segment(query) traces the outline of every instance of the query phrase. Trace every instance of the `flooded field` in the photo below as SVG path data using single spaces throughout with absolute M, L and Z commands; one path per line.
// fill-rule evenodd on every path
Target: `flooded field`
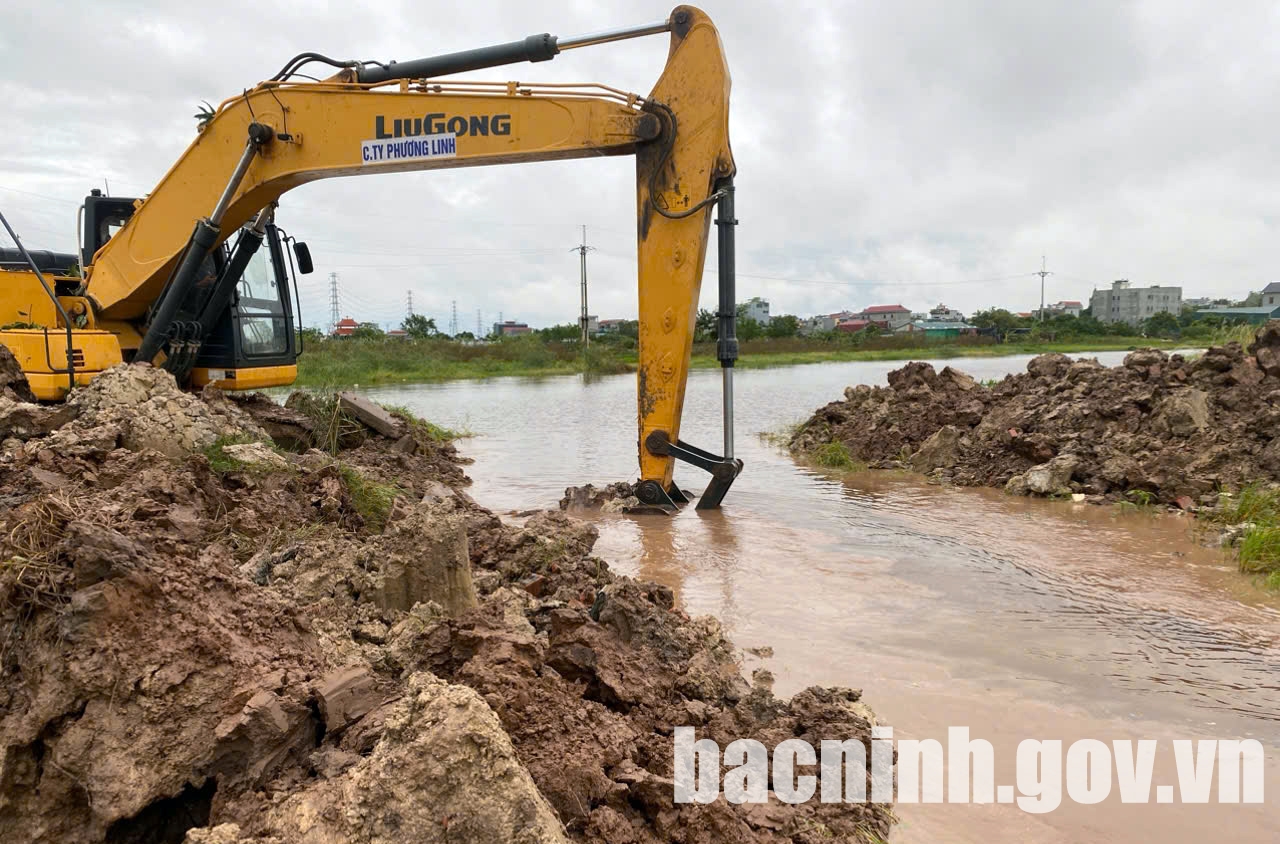
M 690 612 L 716 614 L 741 647 L 771 646 L 774 656 L 757 662 L 773 672 L 783 695 L 814 684 L 855 686 L 900 737 L 946 739 L 947 726 L 966 726 L 996 747 L 996 783 L 1012 783 L 1015 750 L 1020 739 L 1158 738 L 1156 783 L 1174 783 L 1171 739 L 1258 738 L 1273 756 L 1280 737 L 1277 692 L 1280 682 L 1280 601 L 1236 573 L 1230 560 L 1196 542 L 1191 519 L 1070 503 L 1010 498 L 996 491 L 942 488 L 892 472 L 833 475 L 798 464 L 758 433 L 780 431 L 856 383 L 880 384 L 899 363 L 858 362 L 742 372 L 738 375 L 737 452 L 747 466 L 719 513 L 687 510 L 674 518 L 600 516 L 597 552 L 623 571 L 670 585 Z M 498 510 L 555 506 L 566 485 L 634 478 L 634 377 L 618 376 L 587 382 L 577 378 L 517 379 L 371 389 L 367 395 L 476 434 L 462 443 L 477 500 Z M 1028 815 L 1014 806 L 901 806 L 897 841 L 953 841 L 1272 840 L 1280 818 L 1273 799 L 1263 806 L 1124 805 L 1114 796 L 1100 807 L 1069 804 L 1047 815 Z M 719 375 L 705 371 L 692 373 L 681 438 L 708 447 L 719 446 Z M 1026 356 L 954 363 L 980 380 L 1025 368 Z M 678 469 L 677 480 L 695 491 L 704 483 L 696 470 Z M 1268 790 L 1280 787 L 1273 759 L 1268 764 Z M 1118 365 L 1124 353 L 1098 355 L 1103 364 Z

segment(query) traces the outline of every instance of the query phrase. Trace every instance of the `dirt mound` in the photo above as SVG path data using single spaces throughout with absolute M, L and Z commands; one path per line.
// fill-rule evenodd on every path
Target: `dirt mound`
M 36 400 L 30 389 L 28 382 L 17 360 L 6 346 L 0 343 L 0 397 L 22 402 L 32 402 Z
M 259 844 L 316 841 L 540 842 L 811 841 L 889 833 L 886 806 L 673 804 L 671 729 L 689 724 L 722 743 L 753 736 L 771 747 L 788 737 L 868 739 L 872 717 L 852 690 L 811 689 L 784 703 L 741 677 L 733 648 L 713 619 L 692 619 L 675 607 L 671 590 L 616 575 L 592 553 L 596 529 L 558 512 L 538 513 L 520 524 L 505 522 L 471 500 L 453 448 L 410 418 L 396 440 L 340 421 L 345 445 L 321 451 L 317 413 L 291 417 L 259 401 L 176 394 L 168 375 L 147 367 L 125 367 L 75 397 L 62 423 L 8 436 L 0 462 L 0 779 L 0 825 L 13 840 Z M 276 425 L 287 448 L 262 437 Z M 16 412 L 32 415 L 32 406 L 11 400 Z
M 1193 360 L 1151 349 L 1130 352 L 1121 367 L 1107 368 L 1090 359 L 1074 361 L 1059 353 L 1032 358 L 1026 370 L 987 387 L 948 367 L 937 374 L 929 364 L 914 362 L 890 374 L 888 387 L 857 386 L 846 389 L 844 400 L 820 408 L 791 438 L 790 449 L 801 454 L 839 442 L 853 459 L 877 467 L 908 467 L 960 485 L 1004 486 L 1014 493 L 1048 495 L 1079 493 L 1116 500 L 1136 491 L 1161 502 L 1212 497 L 1217 491 L 1261 479 L 1280 480 L 1280 440 L 1273 437 L 1280 418 L 1280 328 L 1274 322 L 1262 330 L 1247 352 L 1237 343 L 1212 348 Z
M 574 487 L 567 487 L 559 505 L 561 510 L 572 512 L 580 512 L 594 510 L 621 512 L 628 508 L 639 504 L 635 489 L 636 485 L 628 482 L 616 482 L 599 489 L 591 484 Z

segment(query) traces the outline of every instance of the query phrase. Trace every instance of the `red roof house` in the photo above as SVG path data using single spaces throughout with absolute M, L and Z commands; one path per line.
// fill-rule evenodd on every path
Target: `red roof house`
M 884 329 L 893 330 L 911 321 L 911 311 L 899 304 L 892 305 L 878 305 L 865 308 L 857 314 L 857 318 L 867 320 Z

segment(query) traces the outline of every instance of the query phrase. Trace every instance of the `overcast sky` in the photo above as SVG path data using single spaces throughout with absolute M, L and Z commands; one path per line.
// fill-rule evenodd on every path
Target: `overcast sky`
M 731 134 L 738 170 L 739 294 L 769 298 L 773 313 L 810 314 L 890 302 L 922 310 L 941 301 L 967 312 L 994 305 L 1025 311 L 1038 304 L 1040 255 L 1048 255 L 1048 300 L 1087 299 L 1092 288 L 1123 276 L 1137 283 L 1182 284 L 1185 296 L 1242 297 L 1275 278 L 1280 249 L 1280 5 L 1260 2 L 907 0 L 856 2 L 737 1 L 705 6 L 721 30 L 733 78 Z M 564 36 L 665 18 L 670 6 L 632 2 L 312 3 L 113 0 L 84 3 L 8 0 L 1 36 L 0 206 L 31 247 L 74 251 L 75 209 L 88 189 L 109 182 L 113 195 L 143 195 L 196 135 L 193 114 L 201 101 L 218 102 L 271 75 L 293 54 L 309 49 L 344 58 L 401 60 L 501 42 L 544 31 Z M 635 317 L 634 165 L 630 157 L 321 181 L 285 194 L 278 220 L 313 249 L 318 272 L 302 279 L 304 314 L 312 324 L 328 322 L 327 273 L 338 272 L 343 315 L 395 325 L 412 290 L 414 307 L 447 329 L 453 300 L 462 331 L 503 316 L 542 325 L 576 320 L 579 225 L 589 226 L 592 314 Z M 604 83 L 645 94 L 657 78 L 666 55 L 666 35 L 566 53 L 552 62 L 479 72 L 474 78 Z M 701 304 L 714 308 L 715 275 L 708 273 Z

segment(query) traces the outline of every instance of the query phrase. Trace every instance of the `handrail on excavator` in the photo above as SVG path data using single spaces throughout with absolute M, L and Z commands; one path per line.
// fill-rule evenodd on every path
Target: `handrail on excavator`
M 63 320 L 67 338 L 66 369 L 55 368 L 49 358 L 48 328 L 45 328 L 45 341 L 46 361 L 51 372 L 69 375 L 69 393 L 75 386 L 74 353 L 72 326 L 70 318 L 42 273 L 34 259 L 26 249 L 21 240 L 2 213 L 0 213 L 0 221 L 17 247 L 22 256 L 30 267 Z

